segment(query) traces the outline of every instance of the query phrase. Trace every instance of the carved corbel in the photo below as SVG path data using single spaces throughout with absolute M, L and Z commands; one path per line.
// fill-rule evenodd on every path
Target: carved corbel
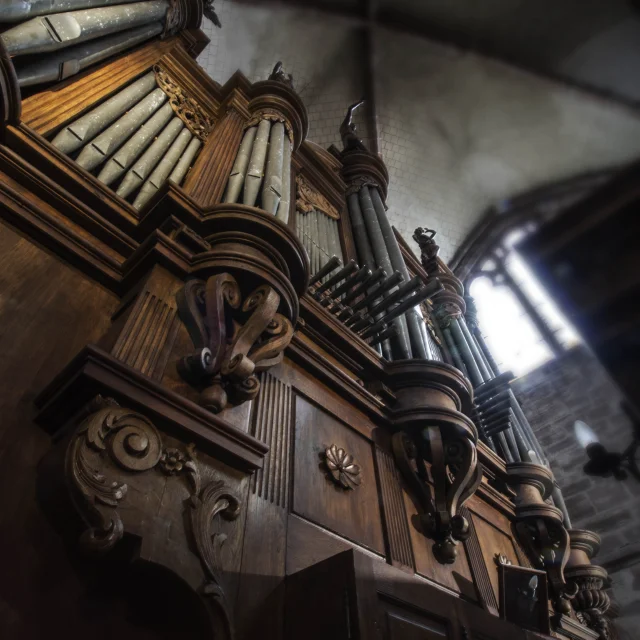
M 143 498 L 149 486 L 162 486 L 160 473 L 166 476 L 187 475 L 190 498 L 186 503 L 179 501 L 174 503 L 180 510 L 187 508 L 184 548 L 193 550 L 195 557 L 190 552 L 174 565 L 166 554 L 149 558 L 172 569 L 203 598 L 212 613 L 212 628 L 215 637 L 233 638 L 232 619 L 221 576 L 222 566 L 220 552 L 226 537 L 217 527 L 218 519 L 235 520 L 240 513 L 240 500 L 222 479 L 214 479 L 203 488 L 201 475 L 193 444 L 183 448 L 165 447 L 159 430 L 143 415 L 119 406 L 116 401 L 99 396 L 83 410 L 84 418 L 70 439 L 65 460 L 65 474 L 74 504 L 88 526 L 80 541 L 85 550 L 102 553 L 111 550 L 127 531 L 140 537 L 157 535 L 154 522 L 157 506 L 148 512 L 151 502 Z M 142 483 L 139 478 L 146 473 L 155 473 L 157 479 Z
M 433 554 L 440 563 L 450 564 L 456 561 L 458 543 L 467 539 L 470 533 L 469 523 L 459 510 L 475 492 L 482 480 L 482 471 L 477 459 L 477 432 L 473 423 L 462 411 L 469 411 L 471 392 L 468 381 L 453 367 L 439 363 L 412 361 L 400 361 L 389 366 L 392 376 L 389 385 L 398 398 L 394 411 L 394 423 L 401 430 L 392 437 L 394 458 L 417 503 L 421 532 L 433 540 Z
M 591 564 L 591 560 L 598 552 L 600 545 L 600 537 L 593 532 L 585 530 L 569 530 L 570 545 L 571 553 L 565 569 L 566 582 L 577 592 L 571 603 L 580 622 L 599 634 L 600 640 L 608 640 L 612 637 L 611 628 L 611 622 L 606 614 L 610 608 L 611 602 L 609 596 L 605 590 L 609 583 L 609 576 L 604 568 Z
M 283 354 L 293 335 L 293 324 L 279 312 L 280 296 L 270 285 L 262 285 L 252 291 L 243 301 L 240 287 L 234 277 L 227 273 L 222 273 L 205 280 L 195 280 L 188 282 L 178 295 L 179 312 L 197 350 L 182 359 L 177 370 L 187 382 L 201 387 L 200 403 L 208 409 L 216 413 L 224 409 L 230 399 L 235 405 L 252 399 L 258 394 L 260 384 L 256 374 L 281 362 Z
M 560 613 L 568 614 L 571 608 L 570 601 L 576 594 L 577 588 L 566 581 L 564 570 L 569 558 L 570 546 L 569 534 L 563 525 L 563 518 L 561 510 L 545 502 L 549 497 L 553 488 L 553 475 L 546 467 L 532 463 L 520 462 L 507 465 L 509 483 L 516 492 L 516 530 L 519 538 L 530 558 L 536 567 L 547 572 L 555 609 Z

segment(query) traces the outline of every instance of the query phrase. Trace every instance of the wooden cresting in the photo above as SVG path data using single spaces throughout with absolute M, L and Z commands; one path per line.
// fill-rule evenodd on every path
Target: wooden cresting
M 361 202 L 381 207 L 389 185 L 385 163 L 362 147 L 347 126 L 343 152 L 328 153 L 307 140 L 308 116 L 291 78 L 277 64 L 269 79 L 251 84 L 239 71 L 222 86 L 210 79 L 193 59 L 207 42 L 199 27 L 204 4 L 171 2 L 174 28 L 23 99 L 10 56 L 0 55 L 1 123 L 0 164 L 0 280 L 3 363 L 2 414 L 7 417 L 7 463 L 0 478 L 16 485 L 20 496 L 9 496 L 1 527 L 12 523 L 4 550 L 13 556 L 6 568 L 15 577 L 6 637 L 38 638 L 47 625 L 67 624 L 67 637 L 104 637 L 104 627 L 121 637 L 290 638 L 528 638 L 530 631 L 500 618 L 499 563 L 546 570 L 553 632 L 559 637 L 588 640 L 607 637 L 605 572 L 589 563 L 597 548 L 597 535 L 563 529 L 561 515 L 546 503 L 554 480 L 541 464 L 509 465 L 477 437 L 473 384 L 446 357 L 389 361 L 331 312 L 308 282 L 333 254 L 346 264 L 360 257 L 349 207 Z M 117 119 L 125 116 L 140 144 L 128 168 L 152 191 L 145 200 L 127 199 L 99 176 L 109 159 L 120 162 L 121 145 L 91 168 L 53 142 L 87 115 L 146 84 L 144 99 L 156 90 L 159 102 L 136 124 L 133 101 L 91 135 L 102 136 Z M 409 339 L 440 340 L 429 319 L 431 303 L 407 317 Z M 98 613 L 87 614 L 82 605 L 91 576 L 107 585 L 112 596 L 97 592 Z M 433 276 L 398 244 L 406 271 L 426 288 Z M 127 580 L 140 576 L 138 621 L 115 604 L 132 596 Z M 45 566 L 66 589 L 52 597 L 37 583 Z M 146 125 L 168 104 L 166 121 L 144 139 Z M 166 147 L 143 164 L 141 159 L 165 135 Z M 76 563 L 78 545 L 94 559 Z M 104 142 L 88 135 L 82 146 Z M 162 128 L 173 122 L 173 139 Z

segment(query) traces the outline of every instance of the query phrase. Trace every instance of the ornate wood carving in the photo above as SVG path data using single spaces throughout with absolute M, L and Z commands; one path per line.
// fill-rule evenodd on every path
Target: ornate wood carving
M 269 446 L 269 452 L 264 468 L 257 471 L 252 478 L 252 491 L 257 496 L 284 509 L 288 508 L 291 476 L 292 396 L 291 387 L 273 376 L 268 372 L 264 372 L 261 377 L 262 391 L 258 398 L 255 416 L 254 436 Z
M 296 196 L 297 194 L 296 206 L 299 212 L 308 213 L 314 209 L 323 213 L 336 220 L 340 220 L 340 215 L 336 208 L 322 195 L 315 189 L 311 185 L 301 173 L 296 176 Z
M 169 99 L 169 103 L 175 113 L 184 123 L 187 128 L 196 136 L 205 143 L 214 126 L 213 117 L 205 111 L 197 101 L 186 92 L 180 84 L 176 82 L 165 68 L 161 64 L 157 64 L 153 67 L 158 85 L 165 93 Z
M 258 125 L 261 120 L 268 120 L 272 122 L 281 122 L 284 124 L 286 133 L 292 145 L 294 142 L 294 132 L 290 121 L 281 113 L 273 109 L 262 109 L 252 114 L 251 118 L 246 123 L 244 127 L 246 129 Z
M 293 336 L 293 324 L 284 316 L 277 312 L 280 301 L 280 295 L 269 285 L 261 285 L 242 301 L 241 289 L 234 277 L 227 273 L 210 277 L 207 281 L 195 280 L 188 282 L 178 296 L 179 313 L 188 330 L 197 351 L 181 360 L 178 370 L 183 378 L 191 383 L 202 387 L 200 401 L 203 406 L 216 413 L 222 410 L 227 404 L 229 397 L 235 405 L 256 397 L 261 386 L 256 374 L 281 362 L 283 352 Z
M 356 489 L 361 483 L 361 469 L 359 465 L 355 463 L 353 456 L 347 453 L 344 449 L 333 444 L 324 451 L 324 459 L 325 465 L 329 472 L 329 475 L 337 485 L 345 489 Z
M 569 558 L 570 544 L 569 535 L 563 525 L 563 519 L 561 510 L 544 502 L 550 496 L 553 486 L 553 477 L 550 471 L 541 465 L 525 462 L 507 464 L 511 487 L 517 492 L 515 501 L 517 522 L 516 529 L 519 537 L 534 566 L 547 572 L 556 610 L 561 613 L 568 614 L 570 610 L 570 599 L 575 596 L 577 589 L 574 585 L 569 585 L 565 580 L 564 570 Z

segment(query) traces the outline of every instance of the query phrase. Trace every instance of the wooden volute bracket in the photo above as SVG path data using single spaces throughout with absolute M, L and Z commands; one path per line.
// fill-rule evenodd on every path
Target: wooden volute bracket
M 392 413 L 394 426 L 400 430 L 391 438 L 396 464 L 416 499 L 423 533 L 434 541 L 433 554 L 440 563 L 450 564 L 456 561 L 458 542 L 466 540 L 470 533 L 469 523 L 459 511 L 463 504 L 474 494 L 482 479 L 482 470 L 477 459 L 477 431 L 472 421 L 464 414 L 470 410 L 472 393 L 469 383 L 458 370 L 448 365 L 432 361 L 407 360 L 393 362 L 387 367 L 390 374 L 388 384 L 397 397 Z
M 516 528 L 521 541 L 535 567 L 547 571 L 554 607 L 559 614 L 568 614 L 571 608 L 570 601 L 576 594 L 577 587 L 566 582 L 565 567 L 569 559 L 570 545 L 569 534 L 563 524 L 563 517 L 560 509 L 545 502 L 551 494 L 553 487 L 553 476 L 550 470 L 543 466 L 527 462 L 507 463 L 507 470 L 510 485 L 516 492 L 515 502 L 517 523 Z
M 201 389 L 200 404 L 216 413 L 224 409 L 230 399 L 236 405 L 256 397 L 260 387 L 256 374 L 281 362 L 284 350 L 290 343 L 298 317 L 300 297 L 306 289 L 308 277 L 308 260 L 300 241 L 290 229 L 275 218 L 255 208 L 241 205 L 218 205 L 210 218 L 214 233 L 205 237 L 210 249 L 200 254 L 193 272 L 195 279 L 188 281 L 178 295 L 179 313 L 188 330 L 196 350 L 183 358 L 178 370 L 185 380 Z

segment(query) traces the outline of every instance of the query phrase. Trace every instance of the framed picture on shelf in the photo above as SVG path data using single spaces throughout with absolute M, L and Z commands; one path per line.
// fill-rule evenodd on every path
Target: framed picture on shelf
M 545 572 L 523 567 L 506 564 L 499 564 L 500 617 L 522 627 L 550 635 L 550 628 L 548 602 L 547 577 Z

